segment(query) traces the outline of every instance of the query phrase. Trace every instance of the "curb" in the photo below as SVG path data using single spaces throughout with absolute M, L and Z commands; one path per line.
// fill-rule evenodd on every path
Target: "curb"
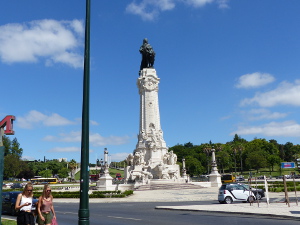
M 195 212 L 197 211 L 199 212 L 214 213 L 229 214 L 227 213 L 233 214 L 246 215 L 259 216 L 263 217 L 280 218 L 289 219 L 293 220 L 300 221 L 300 217 L 297 217 L 285 215 L 268 214 L 266 213 L 264 214 L 260 213 L 242 212 L 223 211 L 213 210 L 192 209 L 176 209 L 171 207 L 157 206 L 156 205 L 155 209 L 160 210 L 164 210 L 181 211 L 191 211 Z

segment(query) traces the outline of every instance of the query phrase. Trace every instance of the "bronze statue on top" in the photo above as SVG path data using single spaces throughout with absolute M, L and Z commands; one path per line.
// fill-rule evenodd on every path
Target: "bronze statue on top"
M 141 49 L 139 50 L 142 55 L 142 59 L 140 69 L 141 71 L 144 68 L 152 68 L 154 64 L 155 58 L 155 53 L 152 47 L 148 42 L 147 38 L 146 37 L 143 41 L 143 45 L 139 48 Z

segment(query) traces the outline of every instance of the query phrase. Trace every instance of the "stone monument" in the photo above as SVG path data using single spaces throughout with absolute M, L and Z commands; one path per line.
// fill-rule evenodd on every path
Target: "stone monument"
M 160 78 L 158 78 L 156 71 L 153 67 L 155 53 L 147 39 L 144 39 L 143 44 L 140 49 L 140 53 L 142 54 L 142 60 L 138 78 L 137 81 L 137 86 L 139 90 L 140 100 L 140 115 L 138 141 L 136 147 L 132 154 L 129 154 L 127 158 L 127 168 L 125 168 L 125 179 L 128 181 L 133 181 L 147 183 L 151 179 L 162 179 L 177 180 L 180 176 L 180 172 L 179 165 L 176 164 L 177 160 L 177 156 L 172 151 L 168 151 L 168 147 L 167 147 L 163 137 L 163 133 L 160 122 L 160 118 L 158 96 Z
M 212 159 L 211 168 L 212 166 L 211 172 L 209 176 L 209 180 L 211 183 L 211 187 L 220 187 L 222 184 L 221 180 L 221 176 L 218 172 L 217 165 L 215 158 L 215 149 L 213 148 L 211 149 L 212 155 Z
M 115 188 L 112 183 L 113 178 L 109 175 L 109 171 L 108 156 L 108 152 L 106 147 L 104 150 L 104 172 L 97 182 L 96 183 L 97 189 L 103 191 L 114 190 Z

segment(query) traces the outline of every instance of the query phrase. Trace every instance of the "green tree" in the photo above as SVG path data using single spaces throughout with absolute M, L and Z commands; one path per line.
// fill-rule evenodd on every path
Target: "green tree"
M 225 173 L 225 169 L 228 169 L 231 165 L 231 159 L 229 151 L 230 147 L 230 146 L 225 144 L 219 149 L 221 150 L 216 151 L 216 158 L 218 166 L 221 169 L 219 170 L 224 172 L 222 173 Z
M 62 163 L 55 159 L 51 160 L 50 160 L 45 163 L 47 168 L 51 170 L 52 171 L 52 175 L 53 177 L 58 174 L 59 170 L 63 167 L 64 163 Z
M 67 178 L 68 176 L 69 171 L 68 168 L 65 167 L 61 168 L 58 172 L 59 179 L 60 178 Z
M 48 169 L 47 169 L 43 171 L 40 171 L 38 174 L 38 175 L 44 178 L 48 178 L 52 177 L 52 170 Z
M 274 171 L 274 166 L 279 164 L 281 161 L 280 157 L 277 155 L 269 155 L 267 158 L 268 165 L 270 166 L 272 171 Z
M 18 156 L 14 154 L 9 154 L 4 157 L 4 170 L 3 174 L 4 178 L 16 178 L 19 173 L 20 173 L 22 169 L 21 162 Z
M 4 156 L 5 156 L 11 153 L 10 149 L 11 147 L 11 141 L 5 134 L 2 138 L 4 149 Z
M 23 153 L 23 149 L 19 147 L 21 146 L 20 145 L 17 139 L 18 138 L 14 138 L 11 143 L 10 154 L 14 154 L 18 156 L 20 158 L 21 158 Z
M 256 169 L 258 173 L 258 169 L 265 167 L 265 166 L 267 163 L 266 157 L 266 153 L 264 151 L 258 150 L 259 151 L 254 151 L 249 154 L 246 160 L 246 165 L 251 169 Z
M 75 180 L 75 170 L 77 167 L 77 163 L 73 158 L 68 164 L 68 168 L 70 169 L 71 175 L 71 180 Z
M 284 160 L 287 162 L 293 161 L 293 156 L 295 153 L 293 146 L 293 143 L 289 142 L 285 142 L 287 143 L 283 146 L 284 154 Z
M 186 162 L 186 166 L 188 174 L 190 174 L 190 176 L 198 175 L 203 174 L 205 170 L 203 166 L 201 165 L 200 161 L 193 157 L 189 156 L 185 158 Z

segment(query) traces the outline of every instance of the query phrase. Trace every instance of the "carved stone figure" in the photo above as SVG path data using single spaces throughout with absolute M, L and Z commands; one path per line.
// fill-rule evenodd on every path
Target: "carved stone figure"
M 134 160 L 134 165 L 140 165 L 140 159 L 141 155 L 140 157 L 140 152 L 135 152 L 133 162 Z
M 133 162 L 134 156 L 130 153 L 126 159 L 127 163 L 128 167 L 129 166 L 133 165 Z
M 177 156 L 174 152 L 173 154 L 173 151 L 171 151 L 167 154 L 169 154 L 168 161 L 168 165 L 175 165 L 177 161 Z
M 141 49 L 139 50 L 142 55 L 142 59 L 140 69 L 141 71 L 144 68 L 152 68 L 154 65 L 155 57 L 155 53 L 152 47 L 148 42 L 147 38 L 146 37 L 143 41 L 143 45 L 139 48 Z

